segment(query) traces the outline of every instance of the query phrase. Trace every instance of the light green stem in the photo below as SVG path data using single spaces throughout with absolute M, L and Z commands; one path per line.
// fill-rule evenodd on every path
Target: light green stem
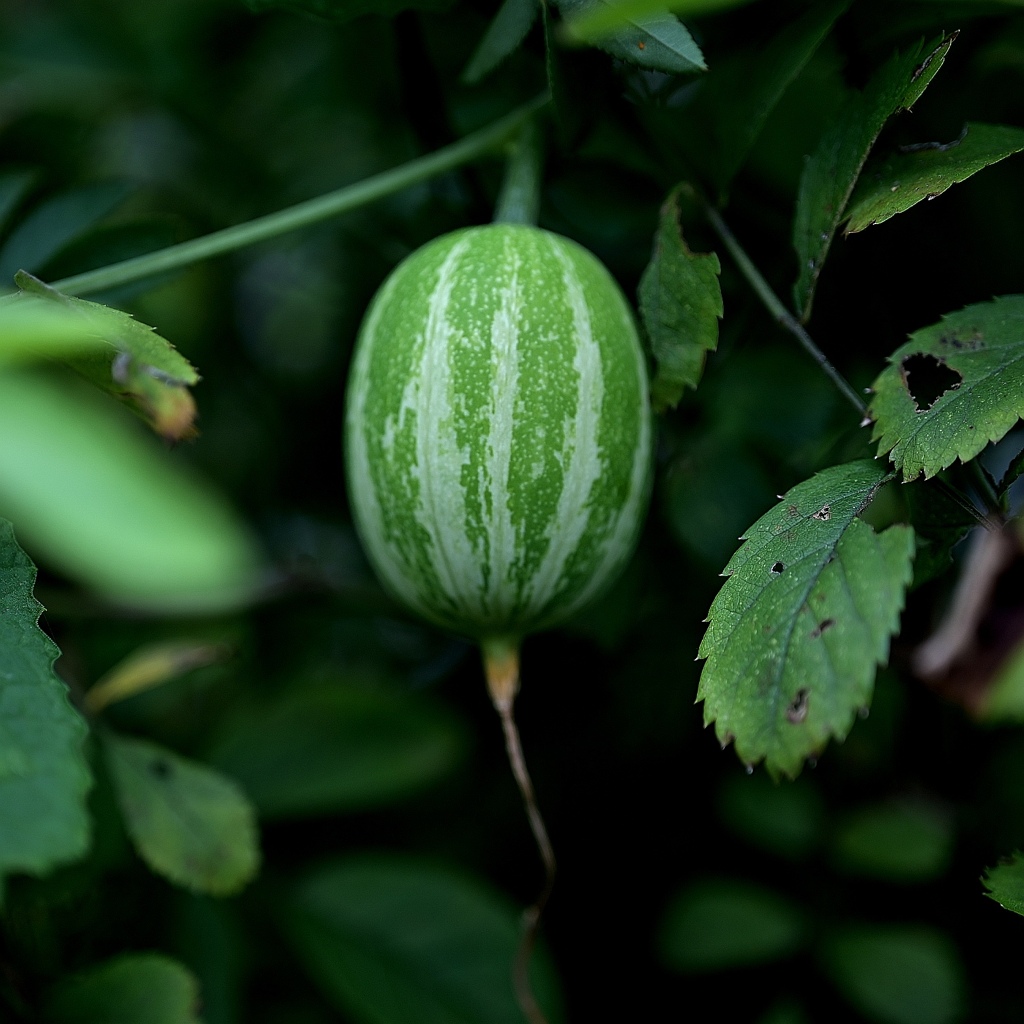
M 544 94 L 491 124 L 442 149 L 354 184 L 268 215 L 151 253 L 53 282 L 53 287 L 66 294 L 83 295 L 120 286 L 190 265 L 199 261 L 242 248 L 347 212 L 450 170 L 493 150 L 520 131 L 524 123 L 549 101 Z
M 494 221 L 500 223 L 536 225 L 539 217 L 541 184 L 542 142 L 535 118 L 531 118 L 523 126 L 517 137 L 510 145 L 510 151 L 504 179 L 497 203 Z

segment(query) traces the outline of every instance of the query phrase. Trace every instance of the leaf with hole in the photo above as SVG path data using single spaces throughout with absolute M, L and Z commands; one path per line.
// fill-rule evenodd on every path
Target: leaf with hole
M 404 856 L 360 856 L 332 864 L 311 875 L 296 889 L 284 923 L 301 960 L 339 1010 L 359 1024 L 522 1024 L 523 1016 L 513 992 L 511 967 L 519 939 L 519 915 L 511 904 L 473 878 L 444 867 Z M 534 954 L 530 973 L 539 1002 L 551 1024 L 562 1019 L 557 982 L 547 956 Z
M 0 518 L 0 744 L 0 876 L 17 870 L 40 874 L 85 855 L 89 840 L 89 821 L 85 802 L 92 778 L 82 753 L 87 727 L 68 699 L 67 687 L 54 673 L 53 662 L 60 652 L 37 624 L 43 609 L 32 594 L 37 570 L 16 542 L 10 522 Z
M 1018 851 L 992 868 L 987 869 L 982 880 L 988 897 L 996 901 L 1003 907 L 1020 915 L 1024 915 L 1024 856 Z
M 704 723 L 714 722 L 721 743 L 734 743 L 738 756 L 749 765 L 764 760 L 771 775 L 796 776 L 806 758 L 817 755 L 831 737 L 844 738 L 858 710 L 870 704 L 876 666 L 886 660 L 911 572 L 915 536 L 909 527 L 895 526 L 878 535 L 859 517 L 886 478 L 883 466 L 866 460 L 832 467 L 793 488 L 748 530 L 723 574 L 728 578 L 711 606 L 698 656 L 705 658 L 697 699 L 705 701 Z
M 907 481 L 923 474 L 928 479 L 958 460 L 966 462 L 978 455 L 986 445 L 1003 437 L 1024 413 L 1024 295 L 1012 295 L 973 305 L 945 316 L 940 322 L 917 331 L 889 357 L 889 366 L 875 379 L 869 415 L 874 421 L 873 440 L 878 442 L 879 455 L 888 454 L 893 464 Z
M 652 404 L 656 411 L 677 406 L 686 387 L 696 388 L 702 376 L 707 352 L 715 350 L 718 340 L 718 321 L 724 314 L 718 277 L 721 269 L 717 254 L 691 253 L 682 235 L 679 223 L 679 194 L 676 188 L 663 205 L 652 257 L 642 277 L 639 290 L 641 316 L 651 345 L 657 368 L 651 384 Z
M 198 984 L 192 974 L 176 961 L 157 953 L 134 953 L 121 956 L 62 979 L 50 996 L 44 1017 L 45 1024 L 201 1024 L 199 1015 L 200 997 Z
M 468 84 L 475 84 L 491 72 L 521 45 L 536 20 L 539 10 L 538 0 L 505 0 L 502 4 L 462 73 L 462 81 Z
M 707 70 L 703 55 L 687 29 L 675 16 L 663 10 L 659 13 L 627 18 L 624 26 L 607 33 L 599 33 L 587 40 L 613 56 L 646 69 L 670 73 L 685 73 Z M 566 21 L 571 36 L 573 22 L 612 6 L 611 0 L 555 0 Z
M 936 198 L 954 184 L 964 181 L 985 168 L 1024 150 L 1024 129 L 998 125 L 968 123 L 961 137 L 945 144 L 923 144 L 891 155 L 874 167 L 866 169 L 851 199 L 847 213 L 846 234 L 858 232 L 873 224 L 879 224 L 927 199 Z
M 892 115 L 913 105 L 939 70 L 955 37 L 947 36 L 927 43 L 923 41 L 902 53 L 896 53 L 871 79 L 864 91 L 850 94 L 822 135 L 801 176 L 794 227 L 794 244 L 798 257 L 799 276 L 794 288 L 795 307 L 805 322 L 810 316 L 814 290 L 827 254 L 869 153 L 883 127 Z
M 250 882 L 258 871 L 260 858 L 255 815 L 249 801 L 235 783 L 214 770 L 181 757 L 153 743 L 105 732 L 102 745 L 128 833 L 141 856 L 154 871 L 189 889 L 218 896 L 234 894 Z
M 93 344 L 64 356 L 64 361 L 92 383 L 123 401 L 165 438 L 175 441 L 192 435 L 196 408 L 189 388 L 197 384 L 200 378 L 194 367 L 172 344 L 149 327 L 121 310 L 63 294 L 26 273 L 20 273 L 14 278 L 22 292 L 4 308 L 3 314 L 16 313 L 20 303 L 48 303 L 65 314 L 72 325 L 92 336 Z

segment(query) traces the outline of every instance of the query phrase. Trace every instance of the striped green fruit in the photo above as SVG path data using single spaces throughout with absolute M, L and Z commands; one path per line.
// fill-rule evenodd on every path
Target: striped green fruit
M 593 255 L 569 240 L 532 226 L 497 224 L 460 230 L 434 240 L 408 257 L 384 283 L 370 307 L 358 339 L 348 391 L 345 438 L 349 493 L 358 532 L 379 575 L 395 596 L 432 621 L 486 643 L 517 639 L 574 613 L 616 575 L 632 551 L 649 496 L 651 427 L 646 368 L 631 310 L 611 276 Z

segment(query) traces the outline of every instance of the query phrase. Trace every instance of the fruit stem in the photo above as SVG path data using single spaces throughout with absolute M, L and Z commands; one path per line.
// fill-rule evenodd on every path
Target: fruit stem
M 53 282 L 52 286 L 65 294 L 82 295 L 117 287 L 176 269 L 311 225 L 357 208 L 453 169 L 494 150 L 516 133 L 519 127 L 550 100 L 545 93 L 479 130 L 443 148 L 353 184 L 261 217 L 153 252 Z
M 481 645 L 488 690 L 493 704 L 501 719 L 509 761 L 523 800 L 533 835 L 545 869 L 544 886 L 537 900 L 523 913 L 521 938 L 513 966 L 513 980 L 516 996 L 523 1013 L 532 1024 L 547 1024 L 547 1019 L 536 1001 L 529 978 L 529 964 L 536 941 L 541 917 L 554 885 L 556 865 L 553 849 L 537 804 L 531 780 L 526 765 L 514 716 L 514 701 L 519 688 L 519 652 L 517 642 L 502 638 L 484 641 Z
M 537 225 L 540 205 L 542 156 L 542 143 L 535 117 L 531 117 L 524 124 L 517 136 L 509 143 L 509 153 L 505 173 L 496 207 L 494 223 Z

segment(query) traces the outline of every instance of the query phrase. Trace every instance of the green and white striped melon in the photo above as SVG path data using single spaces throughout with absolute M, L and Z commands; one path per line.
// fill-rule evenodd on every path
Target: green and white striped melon
M 377 293 L 360 331 L 348 392 L 345 436 L 349 491 L 356 525 L 369 557 L 389 591 L 428 619 L 483 642 L 511 642 L 576 612 L 619 572 L 633 549 L 649 496 L 651 429 L 647 373 L 631 310 L 611 276 L 593 255 L 567 239 L 530 226 L 495 224 L 456 231 L 427 244 L 399 265 Z

